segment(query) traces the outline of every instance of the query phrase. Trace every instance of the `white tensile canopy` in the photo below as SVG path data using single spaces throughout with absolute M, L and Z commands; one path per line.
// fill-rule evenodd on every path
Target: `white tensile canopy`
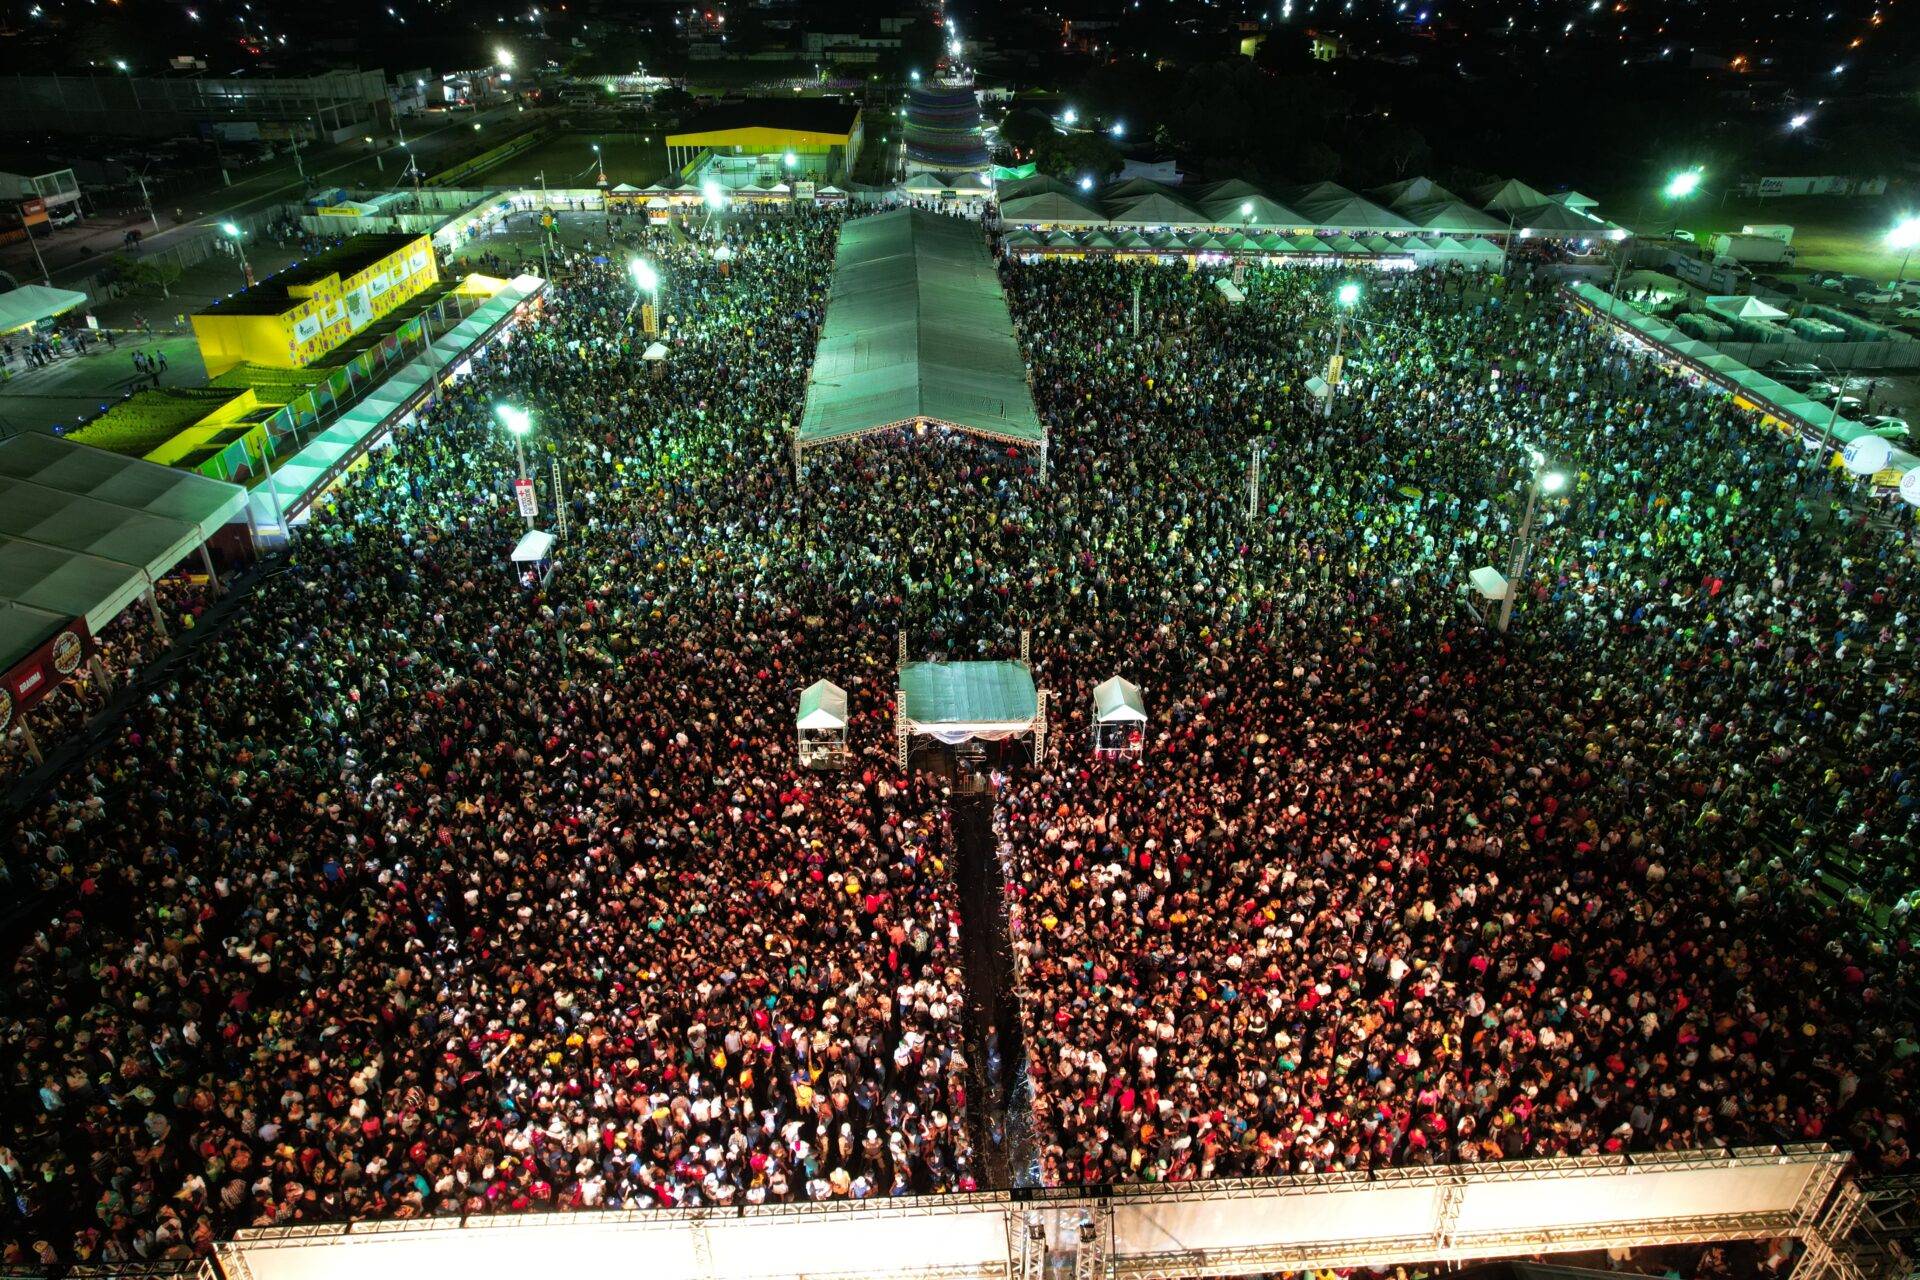
M 516 563 L 536 563 L 547 558 L 554 543 L 554 537 L 550 532 L 542 530 L 530 530 L 521 537 L 511 553 L 511 560 Z
M 1147 718 L 1139 687 L 1124 678 L 1116 676 L 1098 685 L 1093 691 L 1096 721 L 1102 723 L 1127 722 L 1144 722 Z
M 845 729 L 848 724 L 846 691 L 832 682 L 822 679 L 807 687 L 800 696 L 796 727 L 801 730 L 826 730 Z
M 1721 295 L 1706 297 L 1703 305 L 1709 310 L 1726 317 L 1749 320 L 1768 320 L 1785 318 L 1788 313 L 1755 297 L 1742 295 Z
M 1469 572 L 1469 581 L 1477 593 L 1485 600 L 1492 601 L 1505 600 L 1508 588 L 1507 578 L 1491 566 L 1481 566 Z

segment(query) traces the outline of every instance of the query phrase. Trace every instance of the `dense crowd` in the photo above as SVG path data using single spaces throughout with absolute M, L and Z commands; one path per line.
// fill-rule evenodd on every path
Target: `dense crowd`
M 236 1227 L 348 1218 L 843 1198 L 968 1189 L 981 1181 L 951 809 L 939 782 L 890 758 L 896 633 L 919 655 L 1004 656 L 1031 627 L 1037 674 L 1066 710 L 1049 760 L 1011 769 L 997 799 L 1042 1175 L 1055 1182 L 1199 1177 L 1780 1139 L 1840 1141 L 1874 1167 L 1905 1167 L 1914 1028 L 1902 1002 L 1908 956 L 1812 893 L 1820 858 L 1846 857 L 1869 879 L 1904 869 L 1915 817 L 1903 624 L 1912 557 L 1886 525 L 1836 516 L 1845 485 L 1720 397 L 1608 350 L 1539 283 L 1502 286 L 1451 271 L 1374 278 L 1347 334 L 1349 388 L 1326 418 L 1303 384 L 1330 344 L 1329 274 L 1260 268 L 1233 309 L 1201 274 L 1090 262 L 1003 266 L 1053 450 L 1048 481 L 1018 448 L 902 431 L 810 454 L 797 490 L 788 449 L 827 296 L 837 213 L 647 233 L 670 358 L 654 378 L 626 263 L 563 253 L 545 304 L 320 513 L 231 627 L 143 698 L 112 741 L 17 824 L 8 865 L 56 904 L 13 963 L 1 1027 L 9 1260 L 153 1258 L 199 1250 Z M 1465 569 L 1504 559 L 1538 453 L 1572 479 L 1545 507 L 1538 558 L 1511 637 L 1495 636 L 1460 607 Z M 524 406 L 543 521 L 564 504 L 568 529 L 550 582 L 514 574 L 513 455 L 493 408 Z M 853 767 L 810 775 L 793 758 L 797 692 L 824 675 L 851 691 Z M 1088 758 L 1088 691 L 1116 672 L 1144 688 L 1152 721 L 1139 765 Z M 1264 448 L 1260 511 L 1248 518 L 1247 460 Z M 1129 331 L 1135 281 L 1148 323 Z
M 194 626 L 207 607 L 204 582 L 183 575 L 164 578 L 154 585 L 154 607 L 136 603 L 111 621 L 90 641 L 90 659 L 25 714 L 13 714 L 0 734 L 0 787 L 35 767 L 33 746 L 44 754 L 79 736 L 87 719 L 105 708 L 118 683 L 135 675 L 166 649 L 169 635 Z M 0 862 L 0 883 L 4 883 L 12 870 Z M 156 615 L 167 632 L 155 624 Z
M 1078 558 L 1108 608 L 1063 628 L 1048 652 L 1046 682 L 1080 690 L 1117 671 L 1150 692 L 1155 726 L 1143 768 L 1112 768 L 1066 752 L 1008 795 L 1004 809 L 1044 1173 L 1061 1182 L 1281 1173 L 1769 1140 L 1842 1142 L 1872 1168 L 1908 1165 L 1913 1039 L 1907 945 L 1876 942 L 1853 913 L 1815 900 L 1826 858 L 1893 885 L 1908 873 L 1916 813 L 1904 609 L 1915 585 L 1911 543 L 1883 525 L 1835 517 L 1837 501 L 1869 511 L 1811 456 L 1716 393 L 1600 346 L 1543 288 L 1500 291 L 1442 272 L 1374 282 L 1349 339 L 1348 390 L 1324 424 L 1295 390 L 1330 335 L 1296 317 L 1329 312 L 1323 281 L 1255 275 L 1246 313 L 1205 305 L 1205 282 L 1179 281 L 1144 344 L 1125 337 L 1131 278 L 1123 269 L 1041 264 L 1011 274 L 1044 409 L 1060 425 L 1058 500 L 1126 532 L 1072 537 L 1053 554 Z M 1457 604 L 1468 568 L 1506 559 L 1536 469 L 1561 468 L 1570 484 L 1547 504 L 1519 645 L 1501 643 Z M 1252 524 L 1233 484 L 1260 435 L 1266 495 Z M 1088 740 L 1083 696 L 1065 739 Z

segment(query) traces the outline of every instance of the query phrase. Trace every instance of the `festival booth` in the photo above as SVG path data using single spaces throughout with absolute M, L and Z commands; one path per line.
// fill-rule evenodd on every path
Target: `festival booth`
M 912 738 L 922 735 L 948 747 L 975 741 L 997 742 L 1033 733 L 1035 760 L 1044 758 L 1046 730 L 1046 694 L 1036 691 L 1030 668 L 1024 661 L 971 661 L 967 662 L 910 662 L 899 667 L 896 707 L 896 729 L 901 767 L 907 767 Z
M 657 380 L 665 375 L 669 350 L 663 342 L 655 340 L 642 351 L 641 359 L 648 367 L 651 378 Z
M 1144 729 L 1147 719 L 1139 686 L 1117 675 L 1094 688 L 1093 751 L 1096 758 L 1138 759 L 1144 751 Z
M 552 572 L 552 550 L 555 540 L 550 532 L 534 529 L 528 531 L 521 537 L 511 553 L 516 579 L 522 587 L 529 590 L 545 585 Z
M 796 722 L 798 756 L 802 767 L 813 769 L 836 769 L 848 767 L 852 759 L 848 729 L 848 708 L 846 691 L 830 681 L 822 679 L 807 687 L 801 694 Z

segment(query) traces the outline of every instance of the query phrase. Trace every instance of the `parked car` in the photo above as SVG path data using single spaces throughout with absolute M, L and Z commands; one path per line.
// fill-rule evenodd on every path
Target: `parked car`
M 1874 434 L 1892 438 L 1905 438 L 1911 434 L 1910 425 L 1906 419 L 1891 415 L 1871 415 L 1861 420 Z
M 1694 232 L 1684 229 L 1676 229 L 1673 237 L 1677 240 L 1693 243 L 1697 243 L 1697 238 Z
M 1889 290 L 1869 288 L 1851 294 L 1854 302 L 1865 305 L 1875 305 L 1893 303 L 1901 300 L 1902 295 Z
M 1900 317 L 1910 319 L 1920 319 L 1920 304 L 1913 305 L 1901 308 L 1897 313 Z
M 1777 360 L 1768 364 L 1762 371 L 1775 380 L 1788 385 L 1806 386 L 1819 379 L 1823 371 L 1817 366 L 1812 364 Z
M 1887 289 L 1903 295 L 1908 298 L 1920 299 L 1920 279 L 1891 281 L 1886 285 Z
M 1782 295 L 1789 296 L 1798 296 L 1801 291 L 1797 284 L 1770 276 L 1760 276 L 1755 279 L 1756 285 Z

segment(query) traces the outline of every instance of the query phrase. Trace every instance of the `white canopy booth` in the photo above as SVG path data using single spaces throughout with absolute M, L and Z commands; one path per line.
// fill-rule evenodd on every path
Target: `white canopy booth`
M 849 745 L 847 698 L 845 690 L 823 678 L 801 692 L 796 722 L 799 761 L 803 767 L 815 769 L 845 768 L 853 759 Z
M 648 367 L 652 378 L 656 380 L 664 376 L 669 353 L 668 347 L 662 342 L 656 340 L 650 343 L 642 353 L 641 359 Z
M 1117 675 L 1096 686 L 1093 692 L 1094 710 L 1092 735 L 1095 758 L 1139 759 L 1144 749 L 1144 727 L 1148 719 L 1138 686 Z
M 529 530 L 518 541 L 511 554 L 516 577 L 523 587 L 531 588 L 538 585 L 544 585 L 552 571 L 551 554 L 555 539 L 551 533 L 543 530 Z

